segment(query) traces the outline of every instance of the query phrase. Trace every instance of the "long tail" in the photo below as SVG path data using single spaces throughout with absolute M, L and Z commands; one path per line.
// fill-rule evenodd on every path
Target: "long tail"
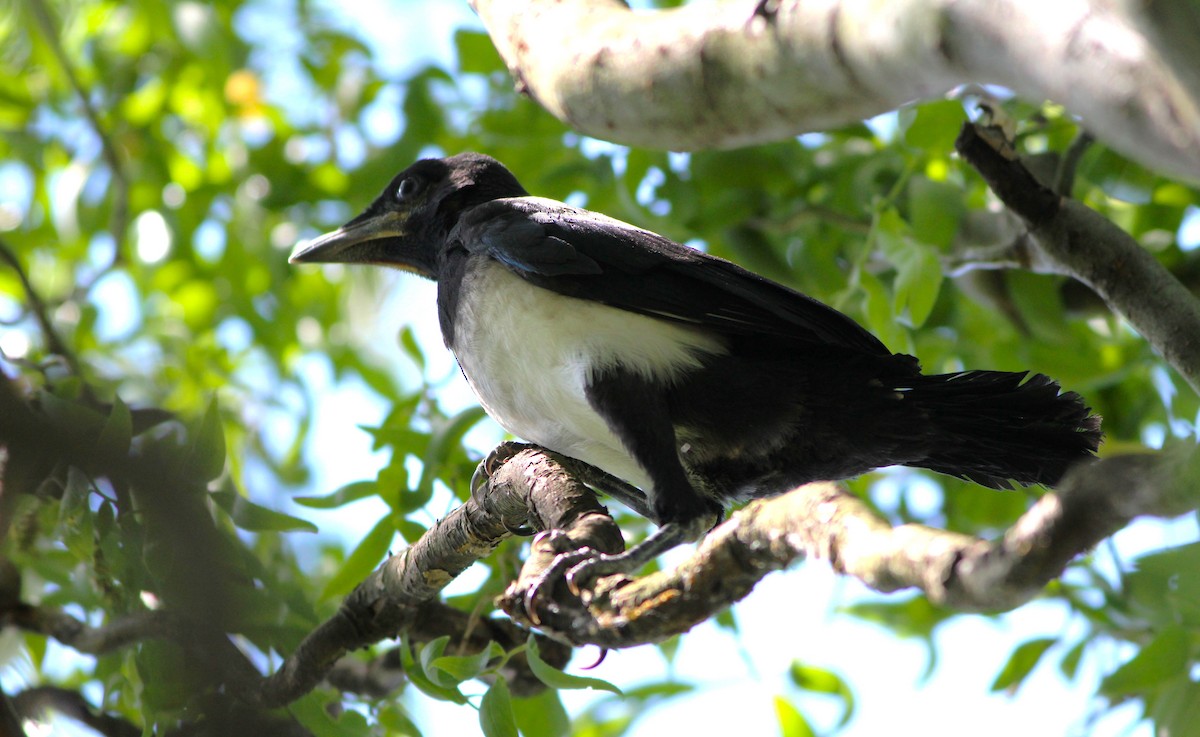
M 936 443 L 925 459 L 908 464 L 967 479 L 992 488 L 1011 489 L 1011 483 L 1055 485 L 1071 464 L 1095 454 L 1102 437 L 1100 416 L 1094 415 L 1081 397 L 1073 392 L 1060 393 L 1060 386 L 1044 374 L 1035 374 L 1023 382 L 1028 372 L 970 371 L 961 373 L 913 377 L 897 388 L 921 410 L 932 426 Z

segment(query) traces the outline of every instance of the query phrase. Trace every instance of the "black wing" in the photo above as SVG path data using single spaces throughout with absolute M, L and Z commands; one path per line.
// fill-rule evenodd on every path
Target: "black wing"
M 875 337 L 842 313 L 809 297 L 721 259 L 628 224 L 555 201 L 531 197 L 499 199 L 475 207 L 464 213 L 451 237 L 472 252 L 484 252 L 535 285 L 572 297 L 596 301 L 637 313 L 692 324 L 725 334 L 760 335 L 826 343 L 876 355 L 891 355 L 887 348 Z

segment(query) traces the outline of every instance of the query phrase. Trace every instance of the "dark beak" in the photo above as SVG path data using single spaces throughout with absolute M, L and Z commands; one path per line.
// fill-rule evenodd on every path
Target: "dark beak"
M 298 243 L 289 258 L 289 263 L 385 263 L 391 261 L 383 258 L 383 244 L 387 239 L 402 237 L 407 234 L 403 226 L 406 219 L 401 213 L 387 211 L 382 213 L 353 220 L 340 228 L 310 241 Z

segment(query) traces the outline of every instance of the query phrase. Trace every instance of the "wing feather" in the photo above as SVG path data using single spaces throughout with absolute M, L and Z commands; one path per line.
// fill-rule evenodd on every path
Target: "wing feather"
M 891 355 L 881 342 L 847 316 L 803 294 L 748 271 L 728 261 L 682 245 L 654 233 L 602 215 L 543 198 L 523 197 L 494 200 L 476 207 L 462 217 L 452 237 L 472 252 L 485 252 L 533 284 L 568 296 L 595 301 L 641 314 L 692 324 L 725 334 L 770 336 L 794 340 L 829 344 L 876 355 Z

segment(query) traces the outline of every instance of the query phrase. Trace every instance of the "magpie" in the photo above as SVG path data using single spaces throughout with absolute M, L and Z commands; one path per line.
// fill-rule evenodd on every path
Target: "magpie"
M 846 479 L 889 464 L 921 467 L 1001 490 L 1017 484 L 1055 485 L 1070 465 L 1093 455 L 1101 439 L 1100 420 L 1079 396 L 1041 374 L 977 370 L 925 376 L 913 356 L 892 353 L 874 336 L 836 309 L 729 262 L 627 223 L 554 200 L 530 196 L 510 171 L 486 154 L 464 153 L 447 158 L 419 160 L 396 176 L 366 210 L 339 229 L 297 246 L 289 260 L 391 266 L 436 281 L 440 331 L 483 408 L 511 434 L 600 469 L 638 489 L 619 497 L 660 526 L 650 539 L 619 556 L 596 561 L 595 572 L 631 571 L 664 549 L 701 535 L 730 503 L 782 493 L 808 481 Z

